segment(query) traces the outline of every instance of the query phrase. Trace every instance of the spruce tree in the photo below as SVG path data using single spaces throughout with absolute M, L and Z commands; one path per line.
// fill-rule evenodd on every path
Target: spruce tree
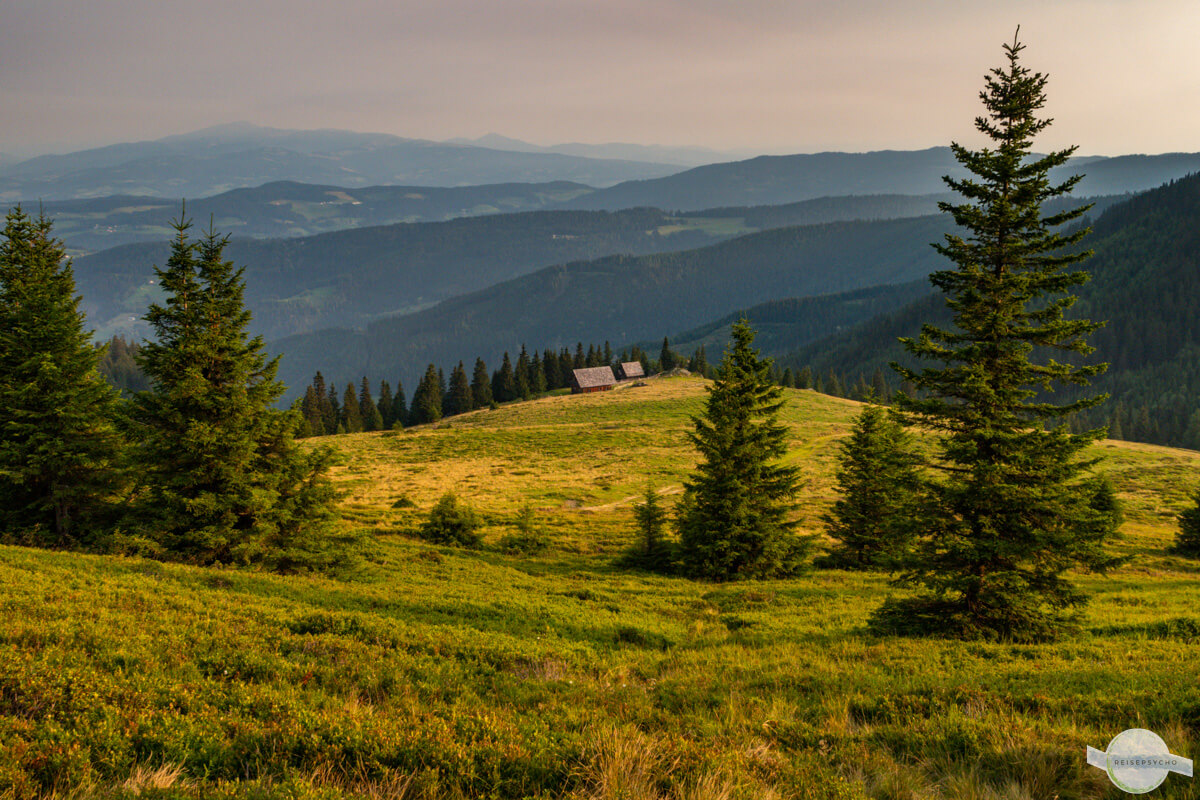
M 660 352 L 659 364 L 661 372 L 667 372 L 673 369 L 677 366 L 676 361 L 675 354 L 671 351 L 668 338 L 664 337 Z
M 660 502 L 657 491 L 648 483 L 642 502 L 634 506 L 634 515 L 638 531 L 638 542 L 634 549 L 624 557 L 623 561 L 626 565 L 657 572 L 666 572 L 672 568 L 672 549 L 665 536 L 667 515 Z
M 562 387 L 566 385 L 561 373 L 559 357 L 549 348 L 543 351 L 542 364 L 547 390 L 554 390 Z
M 347 384 L 342 401 L 342 426 L 346 433 L 355 433 L 364 431 L 364 423 L 361 408 L 353 382 Z
M 392 428 L 398 424 L 403 426 L 408 419 L 409 413 L 405 393 L 402 382 L 398 380 L 396 386 L 395 394 L 393 398 L 393 408 L 392 415 L 393 419 Z
M 522 400 L 530 400 L 532 395 L 532 384 L 531 361 L 523 343 L 514 371 L 516 397 Z
M 363 425 L 363 430 L 370 432 L 381 430 L 383 426 L 382 415 L 371 394 L 370 387 L 367 377 L 365 375 L 360 383 L 359 399 L 360 413 Z
M 465 413 L 473 409 L 473 394 L 465 372 L 464 364 L 460 361 L 452 371 L 447 398 L 447 405 L 444 410 L 446 416 L 455 415 Z
M 32 219 L 19 206 L 8 213 L 0 247 L 0 541 L 52 547 L 75 547 L 97 544 L 103 515 L 116 487 L 118 441 L 113 425 L 117 393 L 100 375 L 96 365 L 105 351 L 94 347 L 78 305 L 72 268 L 61 243 L 52 237 L 52 222 L 44 216 Z
M 685 485 L 685 496 L 676 514 L 683 566 L 693 576 L 716 580 L 777 576 L 795 573 L 812 542 L 795 536 L 794 522 L 788 519 L 798 482 L 798 469 L 777 463 L 786 452 L 786 429 L 777 418 L 783 403 L 781 389 L 769 380 L 771 360 L 760 360 L 752 346 L 754 333 L 744 318 L 733 324 L 731 346 L 725 353 L 714 383 L 710 386 L 703 416 L 693 417 L 694 432 L 688 433 L 702 460 Z
M 836 475 L 838 499 L 829 513 L 823 516 L 829 536 L 838 542 L 825 560 L 827 565 L 851 569 L 890 569 L 901 563 L 909 549 L 915 531 L 911 523 L 919 480 L 917 471 L 918 459 L 913 451 L 911 438 L 900 424 L 882 407 L 872 404 L 864 407 L 854 422 L 850 437 L 842 443 Z
M 166 296 L 165 305 L 153 304 L 145 316 L 156 336 L 142 347 L 138 362 L 152 383 L 152 390 L 138 394 L 129 422 L 136 445 L 135 461 L 142 484 L 135 508 L 139 528 L 158 541 L 167 556 L 196 563 L 256 563 L 285 573 L 343 565 L 357 547 L 357 539 L 337 533 L 334 510 L 335 492 L 326 475 L 332 456 L 327 448 L 301 451 L 292 438 L 299 425 L 298 413 L 277 411 L 272 406 L 285 389 L 275 378 L 279 359 L 266 358 L 261 337 L 249 338 L 246 329 L 251 317 L 243 302 L 243 271 L 222 257 L 227 240 L 211 231 L 197 243 L 188 241 L 189 224 L 180 217 L 167 266 L 156 271 Z
M 476 408 L 489 408 L 492 404 L 493 400 L 491 384 L 486 365 L 482 358 L 477 357 L 473 371 L 471 387 L 473 403 Z
M 936 462 L 940 469 L 924 483 L 917 523 L 925 537 L 905 565 L 900 583 L 926 590 L 917 598 L 889 602 L 874 617 L 881 629 L 1011 639 L 1049 638 L 1065 628 L 1085 598 L 1065 576 L 1069 568 L 1103 571 L 1118 562 L 1102 549 L 1113 528 L 1112 518 L 1093 508 L 1083 474 L 1091 463 L 1081 452 L 1104 433 L 1102 429 L 1073 435 L 1062 424 L 1067 416 L 1104 400 L 1098 396 L 1058 405 L 1037 395 L 1058 385 L 1085 386 L 1105 365 L 1080 366 L 1070 363 L 1091 352 L 1084 338 L 1100 326 L 1087 320 L 1068 320 L 1065 314 L 1075 300 L 1069 290 L 1088 280 L 1086 272 L 1067 270 L 1090 255 L 1077 247 L 1087 229 L 1062 230 L 1086 211 L 1086 207 L 1043 216 L 1042 203 L 1067 194 L 1080 178 L 1052 184 L 1049 171 L 1066 163 L 1075 148 L 1034 156 L 1032 139 L 1051 123 L 1037 116 L 1045 101 L 1046 77 L 1020 65 L 1021 43 L 1004 46 L 1008 64 L 990 71 L 980 96 L 987 112 L 975 125 L 994 145 L 974 152 L 953 142 L 953 154 L 973 177 L 944 180 L 963 202 L 939 204 L 965 235 L 948 234 L 935 248 L 956 266 L 930 275 L 953 314 L 953 330 L 924 325 L 919 338 L 902 340 L 910 354 L 940 364 L 916 370 L 896 365 L 896 370 L 922 394 L 896 396 L 906 422 L 940 433 Z M 1069 356 L 1065 363 L 1052 358 L 1055 352 Z
M 425 373 L 414 392 L 409 415 L 411 423 L 415 425 L 432 423 L 441 420 L 443 415 L 441 380 L 438 368 L 430 362 Z
M 312 436 L 324 435 L 324 425 L 320 405 L 315 388 L 311 385 L 306 388 L 304 397 L 301 403 L 300 410 L 306 425 L 305 435 Z
M 391 430 L 396 420 L 394 413 L 394 400 L 390 385 L 386 380 L 381 380 L 377 407 L 379 411 L 383 430 Z
M 501 367 L 493 377 L 492 384 L 492 392 L 494 400 L 498 403 L 506 403 L 517 399 L 517 386 L 513 368 L 509 356 L 506 351 L 503 356 Z
M 1197 490 L 1193 497 L 1193 505 L 1178 516 L 1180 528 L 1172 551 L 1181 555 L 1193 558 L 1200 558 L 1200 490 Z

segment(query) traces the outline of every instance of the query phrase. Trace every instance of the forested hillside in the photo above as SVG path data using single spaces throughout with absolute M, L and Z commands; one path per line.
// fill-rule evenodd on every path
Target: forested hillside
M 694 250 L 636 257 L 618 256 L 558 265 L 464 296 L 454 297 L 422 312 L 373 322 L 365 331 L 319 331 L 274 342 L 273 349 L 284 354 L 281 376 L 289 385 L 300 386 L 325 364 L 342 364 L 347 373 L 333 377 L 340 383 L 364 374 L 381 377 L 400 375 L 408 382 L 429 362 L 450 363 L 480 355 L 491 364 L 505 350 L 519 349 L 522 342 L 556 348 L 586 341 L 634 342 L 708 323 L 731 312 L 776 298 L 830 294 L 884 284 L 906 283 L 929 274 L 937 259 L 928 242 L 942 235 L 951 223 L 938 215 L 903 220 L 840 223 L 769 230 Z
M 1097 221 L 1086 243 L 1096 254 L 1083 265 L 1094 278 L 1080 289 L 1072 315 L 1108 323 L 1088 339 L 1097 349 L 1093 359 L 1109 363 L 1108 372 L 1094 381 L 1093 391 L 1112 393 L 1112 400 L 1087 413 L 1079 424 L 1113 424 L 1115 437 L 1200 448 L 1200 184 L 1200 175 L 1193 175 L 1110 208 Z M 843 374 L 870 374 L 877 368 L 905 357 L 895 338 L 917 335 L 923 321 L 945 324 L 948 318 L 940 297 L 933 296 L 844 332 L 805 346 L 782 360 L 791 367 L 810 366 L 819 374 L 831 369 Z
M 365 228 L 302 238 L 261 241 L 235 239 L 227 250 L 233 261 L 247 267 L 247 302 L 254 315 L 253 330 L 272 338 L 335 325 L 359 326 L 378 316 L 416 310 L 455 295 L 471 292 L 550 265 L 618 253 L 649 253 L 693 247 L 724 238 L 678 224 L 661 212 L 646 209 L 617 212 L 536 212 L 457 219 L 445 222 Z M 140 319 L 150 299 L 157 296 L 152 265 L 163 263 L 169 249 L 165 243 L 124 246 L 75 260 L 75 272 L 86 313 L 101 339 L 119 333 L 138 339 L 146 332 Z

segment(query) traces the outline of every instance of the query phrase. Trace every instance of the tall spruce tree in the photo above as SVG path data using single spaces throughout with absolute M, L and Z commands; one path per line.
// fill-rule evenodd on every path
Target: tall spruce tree
M 795 573 L 811 546 L 811 541 L 794 534 L 795 523 L 788 519 L 799 480 L 797 468 L 777 463 L 786 452 L 786 430 L 777 417 L 783 403 L 782 390 L 769 379 L 771 360 L 761 360 L 751 346 L 755 335 L 744 317 L 733 325 L 731 346 L 725 353 L 714 383 L 709 388 L 704 415 L 693 418 L 694 431 L 688 435 L 702 458 L 695 473 L 685 484 L 685 495 L 676 513 L 683 567 L 693 576 L 716 580 L 778 576 Z
M 166 296 L 164 305 L 153 304 L 145 316 L 156 336 L 142 346 L 138 362 L 153 385 L 150 391 L 138 394 L 129 421 L 136 445 L 136 464 L 142 483 L 136 508 L 141 525 L 170 557 L 197 563 L 257 563 L 282 572 L 327 568 L 344 563 L 353 553 L 358 541 L 337 532 L 333 509 L 336 495 L 326 475 L 332 456 L 328 449 L 300 450 L 293 439 L 299 423 L 297 411 L 282 412 L 271 407 L 285 389 L 275 378 L 278 359 L 266 359 L 261 337 L 250 338 L 245 330 L 251 318 L 243 302 L 243 271 L 222 257 L 226 239 L 211 231 L 196 244 L 188 240 L 189 223 L 181 217 L 165 268 L 155 268 Z
M 1090 255 L 1077 247 L 1087 229 L 1061 229 L 1084 214 L 1086 207 L 1043 216 L 1041 204 L 1070 192 L 1080 176 L 1053 185 L 1049 171 L 1066 163 L 1075 147 L 1037 157 L 1032 151 L 1034 137 L 1051 123 L 1037 116 L 1045 101 L 1046 76 L 1020 64 L 1023 47 L 1017 39 L 1004 47 L 1007 64 L 990 72 L 980 96 L 987 113 L 974 124 L 993 144 L 975 152 L 952 143 L 953 154 L 973 177 L 944 180 L 963 202 L 939 204 L 966 235 L 949 235 L 935 248 L 956 266 L 930 275 L 953 314 L 953 329 L 924 325 L 919 338 L 902 340 L 911 355 L 941 364 L 916 370 L 895 365 L 901 376 L 921 392 L 895 398 L 906 423 L 939 432 L 938 473 L 925 482 L 916 523 L 925 536 L 905 566 L 900 582 L 926 591 L 916 598 L 889 602 L 874 617 L 881 629 L 1014 639 L 1046 638 L 1065 628 L 1085 598 L 1064 575 L 1071 568 L 1103 571 L 1118 562 L 1102 549 L 1113 519 L 1091 505 L 1092 489 L 1083 485 L 1088 464 L 1081 451 L 1105 433 L 1102 429 L 1073 435 L 1061 424 L 1067 416 L 1103 401 L 1099 396 L 1057 405 L 1037 395 L 1060 384 L 1085 386 L 1105 365 L 1078 366 L 1069 362 L 1092 352 L 1084 339 L 1100 325 L 1064 316 L 1075 299 L 1069 291 L 1087 280 L 1086 272 L 1067 270 Z M 1055 352 L 1070 355 L 1065 364 L 1052 358 Z
M 391 430 L 396 420 L 394 414 L 394 400 L 390 385 L 386 379 L 380 381 L 379 399 L 377 405 L 379 411 L 383 430 Z
M 360 414 L 362 418 L 363 430 L 370 432 L 381 430 L 383 426 L 382 415 L 372 396 L 367 376 L 363 376 L 360 386 L 359 397 Z
M 430 363 L 427 369 L 414 392 L 409 413 L 410 422 L 415 425 L 431 423 L 439 421 L 443 415 L 443 409 L 442 405 L 443 393 L 441 387 L 442 381 L 439 370 L 434 364 Z
M 94 348 L 78 305 L 72 268 L 61 243 L 52 237 L 52 222 L 44 216 L 32 219 L 19 206 L 8 213 L 0 247 L 0 541 L 54 547 L 75 547 L 95 544 L 100 532 L 99 515 L 104 512 L 115 487 L 118 441 L 112 424 L 117 394 L 97 371 L 97 363 L 105 350 Z
M 402 426 L 407 422 L 409 415 L 408 407 L 405 393 L 402 381 L 398 380 L 393 400 L 393 412 L 392 410 L 393 421 L 392 426 L 399 424 Z
M 471 387 L 473 403 L 476 408 L 486 408 L 491 406 L 493 401 L 492 388 L 486 365 L 482 358 L 477 358 L 473 370 Z
M 872 404 L 864 407 L 856 419 L 849 438 L 842 443 L 836 475 L 839 497 L 829 513 L 823 517 L 829 536 L 838 542 L 825 560 L 828 565 L 849 569 L 890 569 L 902 563 L 910 547 L 914 531 L 911 523 L 919 482 L 917 469 L 918 461 L 913 449 L 911 437 L 884 407 Z
M 445 412 L 446 416 L 456 415 L 468 412 L 473 409 L 473 394 L 465 372 L 464 364 L 460 361 L 452 371 L 450 381 Z
M 342 406 L 342 426 L 346 433 L 355 433 L 364 431 L 364 423 L 361 408 L 354 385 L 351 381 L 347 386 L 343 395 Z

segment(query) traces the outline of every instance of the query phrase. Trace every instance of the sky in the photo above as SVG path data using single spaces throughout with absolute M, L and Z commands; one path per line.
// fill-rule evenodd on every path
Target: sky
M 338 3 L 303 0 L 3 0 L 0 11 L 0 151 L 21 156 L 165 136 L 236 121 L 286 128 L 334 128 L 440 140 L 495 132 L 539 144 L 629 142 L 773 153 L 925 148 L 956 141 L 979 144 L 972 126 L 985 71 L 1002 63 L 1002 45 L 1020 24 L 1024 64 L 1049 75 L 1047 112 L 1056 122 L 1038 141 L 1040 150 L 1078 144 L 1082 155 L 1200 151 L 1200 4 L 1193 0 L 862 0 L 342 0 Z

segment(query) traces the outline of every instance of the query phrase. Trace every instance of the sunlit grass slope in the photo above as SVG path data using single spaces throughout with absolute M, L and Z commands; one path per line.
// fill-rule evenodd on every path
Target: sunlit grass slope
M 234 797 L 919 798 L 1116 798 L 1103 773 L 1084 765 L 1083 752 L 1131 726 L 1158 730 L 1176 752 L 1193 757 L 1200 734 L 1200 569 L 1165 552 L 1188 491 L 1200 477 L 1200 453 L 1106 442 L 1098 450 L 1128 507 L 1125 537 L 1115 546 L 1135 559 L 1115 576 L 1080 578 L 1093 595 L 1083 634 L 1059 643 L 1031 646 L 878 638 L 863 629 L 868 613 L 891 591 L 883 577 L 822 571 L 791 581 L 717 585 L 618 571 L 612 558 L 632 540 L 632 504 L 649 482 L 670 496 L 694 462 L 685 431 L 704 400 L 702 380 L 672 379 L 595 395 L 554 397 L 459 417 L 435 427 L 331 439 L 347 458 L 335 476 L 346 491 L 346 524 L 373 529 L 381 545 L 368 574 L 352 581 L 286 577 L 8 548 L 0 551 L 0 797 L 66 796 Z M 856 404 L 793 390 L 786 411 L 794 460 L 805 472 L 801 524 L 814 533 L 830 500 L 837 440 L 847 432 Z M 454 490 L 485 517 L 487 546 L 480 552 L 431 547 L 409 534 L 445 490 Z M 537 557 L 507 556 L 494 547 L 529 501 L 554 544 Z M 1195 797 L 1191 782 L 1173 775 L 1157 797 Z

